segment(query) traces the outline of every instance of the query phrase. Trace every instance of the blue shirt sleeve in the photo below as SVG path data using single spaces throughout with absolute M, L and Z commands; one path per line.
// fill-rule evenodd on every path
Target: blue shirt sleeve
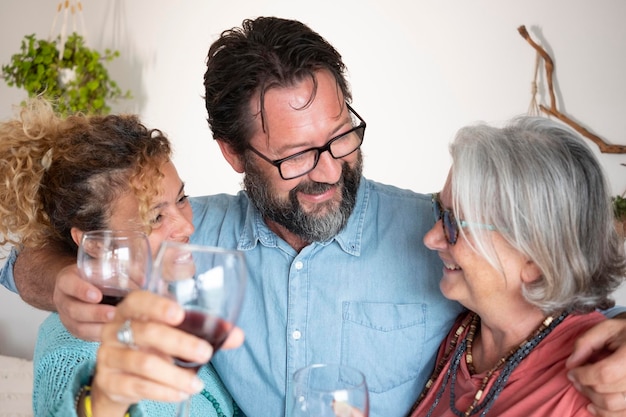
M 618 315 L 622 313 L 626 312 L 626 307 L 617 305 L 613 307 L 606 310 L 598 310 L 603 314 L 609 319 L 615 318 Z
M 17 255 L 17 250 L 13 247 L 10 252 L 4 264 L 0 270 L 0 283 L 9 290 L 15 293 L 18 293 L 15 283 L 13 273 L 13 268 Z

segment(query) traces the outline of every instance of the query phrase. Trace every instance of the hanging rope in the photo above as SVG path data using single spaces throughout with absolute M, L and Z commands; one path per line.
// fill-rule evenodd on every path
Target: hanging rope
M 539 109 L 543 112 L 557 118 L 571 127 L 585 137 L 589 139 L 597 145 L 602 153 L 608 153 L 621 154 L 626 153 L 626 146 L 620 145 L 614 145 L 608 144 L 602 139 L 589 131 L 558 110 L 557 103 L 554 91 L 553 80 L 554 64 L 550 56 L 542 47 L 535 43 L 528 33 L 524 25 L 517 28 L 520 34 L 537 52 L 544 62 L 546 71 L 546 79 L 548 86 L 548 90 L 550 98 L 550 108 L 540 104 Z
M 531 101 L 528 110 L 528 115 L 533 116 L 539 116 L 540 111 L 536 96 L 538 91 L 537 82 L 539 65 L 541 60 L 541 56 L 537 51 L 536 55 L 534 73 L 533 81 L 531 83 Z
M 87 37 L 82 9 L 82 4 L 80 0 L 60 0 L 57 6 L 57 12 L 55 15 L 51 28 L 49 36 L 49 40 L 53 40 L 55 36 L 55 32 L 58 19 L 61 14 L 63 15 L 61 26 L 59 30 L 60 40 L 58 48 L 59 48 L 59 59 L 62 59 L 66 41 L 68 36 L 67 29 L 69 21 L 71 19 L 72 29 L 72 33 L 74 32 L 78 33 L 82 36 L 86 44 Z M 78 32 L 76 22 L 77 18 L 80 20 L 81 32 Z

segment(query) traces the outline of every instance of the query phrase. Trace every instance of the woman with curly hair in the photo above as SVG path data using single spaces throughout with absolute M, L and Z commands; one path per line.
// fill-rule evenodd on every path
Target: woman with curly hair
M 75 257 L 82 232 L 101 229 L 134 230 L 146 232 L 153 254 L 164 239 L 187 242 L 194 229 L 192 222 L 192 210 L 182 182 L 171 160 L 171 144 L 160 130 L 146 128 L 134 115 L 85 116 L 80 114 L 62 118 L 54 113 L 50 104 L 42 99 L 32 99 L 22 108 L 19 117 L 0 124 L 0 233 L 3 245 L 8 243 L 20 248 L 35 248 L 48 245 Z M 35 416 L 63 416 L 80 415 L 85 411 L 76 403 L 81 387 L 89 383 L 96 367 L 96 359 L 124 346 L 105 346 L 76 338 L 64 327 L 57 313 L 53 313 L 41 324 L 34 357 L 34 381 L 33 404 Z M 182 368 L 168 381 L 174 391 L 192 393 L 188 387 L 202 388 L 213 398 L 212 402 L 200 396 L 193 402 L 194 411 L 207 416 L 219 415 L 214 403 L 219 404 L 224 411 L 231 412 L 236 406 L 210 364 L 201 368 L 198 376 Z M 193 346 L 208 356 L 212 350 L 207 342 L 174 328 L 177 323 L 165 318 L 153 318 L 152 325 L 158 326 L 188 349 Z M 118 315 L 120 310 L 140 310 L 141 305 L 149 305 L 154 312 L 154 304 L 169 302 L 145 291 L 135 291 L 111 311 Z M 131 409 L 152 416 L 172 416 L 176 403 L 156 402 L 165 399 L 155 394 L 149 400 L 139 402 Z M 120 385 L 136 377 L 129 371 L 116 377 L 116 383 Z M 141 329 L 136 329 L 136 337 L 141 337 Z

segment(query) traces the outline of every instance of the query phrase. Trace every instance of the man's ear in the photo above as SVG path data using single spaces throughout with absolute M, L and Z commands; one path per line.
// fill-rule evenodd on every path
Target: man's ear
M 542 273 L 538 266 L 534 262 L 530 261 L 526 261 L 525 265 L 522 267 L 521 276 L 522 281 L 527 284 L 531 283 L 539 279 L 542 275 Z
M 70 231 L 71 236 L 74 242 L 79 246 L 83 235 L 84 233 L 83 231 L 75 227 L 72 227 Z
M 226 160 L 237 173 L 244 173 L 244 164 L 242 155 L 236 152 L 231 145 L 220 139 L 217 139 L 217 142 L 223 155 Z

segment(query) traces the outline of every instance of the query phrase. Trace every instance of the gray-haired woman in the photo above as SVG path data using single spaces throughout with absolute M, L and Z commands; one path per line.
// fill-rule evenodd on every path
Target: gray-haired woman
M 609 190 L 600 165 L 581 137 L 556 122 L 543 118 L 521 117 L 502 129 L 483 125 L 467 127 L 460 130 L 450 148 L 453 164 L 442 192 L 432 196 L 436 223 L 424 238 L 425 245 L 439 253 L 444 265 L 440 288 L 447 298 L 457 300 L 467 308 L 440 347 L 436 368 L 416 404 L 412 416 L 484 415 L 513 416 L 590 416 L 587 406 L 589 402 L 568 380 L 565 362 L 572 351 L 576 338 L 605 317 L 595 309 L 612 306 L 610 294 L 619 286 L 626 272 L 623 244 L 614 229 Z

